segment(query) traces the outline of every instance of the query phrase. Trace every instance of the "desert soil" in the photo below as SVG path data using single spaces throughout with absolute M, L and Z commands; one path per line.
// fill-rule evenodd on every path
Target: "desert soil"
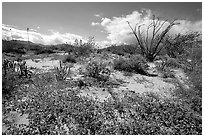
M 124 76 L 124 73 L 119 71 L 114 70 L 113 69 L 110 78 L 110 80 L 115 82 L 118 83 L 123 82 L 117 88 L 113 88 L 113 92 L 117 93 L 120 97 L 122 97 L 124 93 L 128 92 L 141 93 L 152 92 L 158 94 L 160 97 L 165 98 L 169 98 L 174 97 L 170 94 L 177 88 L 177 85 L 173 82 L 168 82 L 162 78 L 158 76 L 159 77 L 150 77 L 138 74 L 134 74 L 131 76 Z M 27 59 L 26 61 L 26 65 L 30 68 L 32 68 L 32 71 L 36 73 L 42 73 L 47 72 L 56 67 L 59 67 L 59 60 L 55 60 L 51 57 L 46 57 L 48 58 L 38 59 Z M 82 89 L 80 94 L 86 96 L 91 97 L 96 99 L 96 97 L 99 101 L 103 101 L 111 97 L 107 89 L 96 87 L 91 87 L 83 89 Z M 171 79 L 174 81 L 180 82 L 185 88 L 189 88 L 188 84 L 187 83 L 188 79 L 185 74 L 181 69 L 177 69 L 179 70 L 173 70 L 175 74 L 175 79 Z M 72 79 L 80 79 L 81 75 L 79 73 L 79 69 L 83 70 L 85 69 L 85 65 L 80 63 L 75 63 L 71 69 L 72 74 L 71 75 Z M 149 65 L 151 69 L 150 70 L 150 71 L 155 69 L 155 67 L 156 67 L 154 63 L 150 63 Z M 85 60 L 87 61 L 91 60 L 90 58 L 94 59 L 95 60 L 99 60 L 99 58 L 95 57 L 91 57 Z M 112 61 L 112 58 L 110 58 L 110 61 Z

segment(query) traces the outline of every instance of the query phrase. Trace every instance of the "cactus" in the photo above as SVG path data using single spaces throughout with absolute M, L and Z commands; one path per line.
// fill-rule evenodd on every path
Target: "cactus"
M 62 81 L 66 80 L 66 78 L 70 75 L 70 71 L 71 65 L 67 66 L 65 65 L 63 66 L 61 61 L 59 62 L 60 64 L 59 68 L 57 67 L 55 68 L 56 72 L 56 77 L 57 81 Z

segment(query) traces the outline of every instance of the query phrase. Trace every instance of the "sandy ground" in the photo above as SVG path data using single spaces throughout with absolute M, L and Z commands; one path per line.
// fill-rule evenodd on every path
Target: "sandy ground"
M 172 98 L 171 93 L 176 89 L 176 85 L 173 85 L 175 84 L 169 82 L 165 82 L 162 77 L 150 77 L 138 74 L 134 74 L 131 76 L 124 76 L 123 72 L 115 71 L 113 71 L 110 77 L 110 80 L 118 82 L 119 81 L 123 81 L 123 85 L 122 83 L 118 88 L 113 88 L 113 92 L 117 93 L 118 95 L 122 97 L 124 93 L 128 92 L 139 93 L 153 92 L 163 98 Z M 31 68 L 35 68 L 34 70 L 42 73 L 59 66 L 59 60 L 54 60 L 50 57 L 42 59 L 36 59 L 34 60 L 30 59 L 26 60 L 26 62 L 27 66 Z M 106 89 L 94 87 L 90 87 L 82 90 L 81 91 L 80 95 L 94 98 L 95 100 L 96 98 L 100 101 L 106 100 L 111 97 L 111 96 Z M 71 69 L 71 73 L 72 71 L 71 77 L 74 79 L 80 79 L 82 75 L 79 75 L 79 70 L 85 67 L 81 64 L 77 63 L 72 65 L 74 66 Z M 187 78 L 182 70 L 175 70 L 174 72 L 177 80 L 182 84 L 183 84 L 185 88 L 189 88 L 186 84 Z M 150 63 L 147 65 L 149 65 L 151 69 L 149 70 L 154 70 L 155 66 L 156 67 L 154 63 Z M 97 57 L 91 57 L 94 58 L 99 58 Z M 88 60 L 85 61 L 89 61 L 89 58 Z M 60 55 L 62 54 L 61 52 Z
M 161 96 L 161 97 L 165 97 L 169 98 L 171 97 L 171 93 L 175 88 L 175 86 L 174 85 L 170 83 L 164 82 L 162 78 L 158 77 L 149 77 L 138 74 L 134 74 L 133 76 L 129 77 L 125 76 L 120 72 L 115 72 L 112 76 L 125 82 L 124 84 L 119 87 L 120 88 L 115 89 L 116 92 L 120 91 L 130 91 L 135 93 L 139 93 L 152 92 L 157 94 Z
M 25 60 L 26 62 L 26 66 L 27 64 L 28 68 L 33 68 L 38 69 L 45 72 L 45 71 L 49 71 L 50 69 L 54 69 L 54 67 L 59 67 L 59 60 L 50 60 L 53 58 L 45 58 L 43 59 L 31 59 Z

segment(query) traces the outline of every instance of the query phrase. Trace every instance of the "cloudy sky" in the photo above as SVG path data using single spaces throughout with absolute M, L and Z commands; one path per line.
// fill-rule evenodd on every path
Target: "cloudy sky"
M 68 43 L 72 42 L 76 39 L 81 39 L 85 42 L 89 36 L 95 36 L 96 41 L 100 44 L 119 43 L 135 43 L 134 35 L 130 35 L 130 29 L 127 23 L 128 20 L 133 27 L 135 23 L 142 23 L 146 25 L 151 22 L 152 16 L 154 13 L 157 17 L 161 17 L 161 21 L 169 18 L 169 22 L 175 18 L 181 25 L 174 26 L 169 34 L 173 35 L 177 33 L 186 33 L 192 31 L 202 31 L 202 2 L 189 3 L 191 2 L 181 3 L 176 2 L 170 3 L 171 2 L 162 3 L 156 2 L 152 3 L 148 2 L 123 2 L 101 3 L 97 2 L 81 3 L 83 2 L 75 3 L 69 3 L 71 2 L 64 3 L 60 2 L 58 3 L 54 2 L 46 3 L 22 3 L 3 2 L 2 7 L 2 38 L 5 39 L 10 40 L 11 38 L 19 40 L 27 40 L 27 26 L 29 29 L 29 40 L 36 43 L 47 44 L 58 44 L 68 42 Z

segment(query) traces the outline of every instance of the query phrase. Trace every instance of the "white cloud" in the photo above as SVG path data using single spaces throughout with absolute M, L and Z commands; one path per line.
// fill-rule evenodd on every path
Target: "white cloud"
M 102 18 L 101 26 L 102 24 L 102 26 L 106 26 L 107 24 L 111 22 L 112 21 L 108 18 Z
M 37 30 L 35 29 L 31 29 L 33 28 L 29 29 L 29 31 L 32 31 L 37 32 Z
M 134 11 L 130 14 L 123 16 L 125 15 L 118 17 L 106 18 L 102 18 L 101 21 L 101 25 L 108 34 L 107 39 L 111 41 L 113 43 L 134 43 L 137 41 L 136 40 L 133 34 L 131 35 L 130 36 L 131 30 L 130 28 L 127 23 L 128 20 L 133 28 L 137 22 L 139 24 L 145 24 L 141 27 L 141 31 L 144 31 L 146 34 L 145 30 L 146 30 L 148 25 L 151 23 L 152 19 L 152 14 L 151 10 L 144 9 L 143 8 L 141 12 L 135 11 Z M 202 27 L 202 21 L 192 22 L 193 21 L 183 20 L 176 20 L 181 24 L 173 26 L 169 34 L 174 35 L 172 34 L 184 33 L 192 31 L 200 31 L 201 33 Z M 166 28 L 168 26 L 169 22 L 167 21 L 164 25 L 160 31 L 160 32 Z M 164 20 L 160 19 L 161 23 L 165 21 Z
M 40 29 L 39 25 L 37 28 L 38 29 Z
M 178 20 L 175 22 L 179 22 L 180 24 L 173 27 L 171 31 L 170 29 L 170 33 L 174 34 L 178 34 L 179 33 L 183 34 L 187 32 L 198 31 L 198 32 L 202 32 L 202 21 L 198 21 L 194 22 L 186 20 Z
M 100 24 L 97 22 L 93 22 L 92 21 L 91 26 L 96 26 Z
M 101 15 L 97 14 L 93 15 L 96 17 L 101 17 Z
M 94 14 L 94 16 L 98 18 L 102 18 L 103 14 L 104 13 L 99 13 L 101 14 Z
M 66 33 L 62 34 L 58 32 L 56 32 L 50 29 L 51 35 L 40 34 L 40 33 L 33 31 L 33 29 L 30 29 L 29 34 L 29 41 L 36 43 L 38 43 L 47 45 L 54 44 L 52 45 L 66 43 L 66 42 L 70 43 L 74 43 L 74 40 L 77 39 L 82 39 L 83 41 L 87 41 L 83 39 L 82 36 L 77 35 L 69 33 Z M 28 39 L 27 32 L 26 30 L 22 30 L 14 28 L 8 25 L 3 24 L 2 27 L 2 39 L 11 40 L 13 38 L 15 40 L 20 40 L 27 41 Z

